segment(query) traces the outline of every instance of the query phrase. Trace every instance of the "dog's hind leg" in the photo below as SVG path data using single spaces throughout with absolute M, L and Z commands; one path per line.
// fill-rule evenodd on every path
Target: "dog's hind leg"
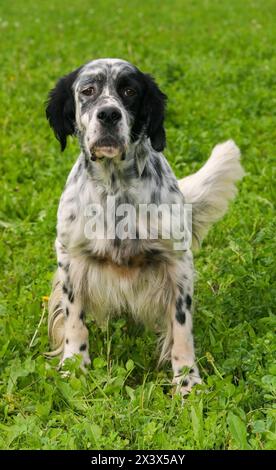
M 51 357 L 57 356 L 63 353 L 64 345 L 64 320 L 63 298 L 63 294 L 61 285 L 61 281 L 59 280 L 58 271 L 57 271 L 54 277 L 52 289 L 48 304 L 48 333 L 50 344 L 52 350 L 46 353 L 46 356 Z
M 79 354 L 83 357 L 82 365 L 87 365 L 91 362 L 89 356 L 88 331 L 84 322 L 84 312 L 80 294 L 74 291 L 70 278 L 70 260 L 64 248 L 57 241 L 56 245 L 58 260 L 58 270 L 55 279 L 55 281 L 49 304 L 49 317 L 48 324 L 49 338 L 54 351 L 48 355 L 56 355 L 61 354 L 61 364 L 68 358 L 75 354 Z

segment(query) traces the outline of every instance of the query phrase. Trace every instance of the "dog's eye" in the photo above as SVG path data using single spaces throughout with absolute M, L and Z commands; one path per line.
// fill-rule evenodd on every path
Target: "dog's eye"
M 135 95 L 136 93 L 136 91 L 134 89 L 130 88 L 125 88 L 123 91 L 123 95 L 127 97 L 131 97 Z
M 95 94 L 96 92 L 96 88 L 93 86 L 91 86 L 81 91 L 81 93 L 85 95 L 86 96 L 91 96 Z

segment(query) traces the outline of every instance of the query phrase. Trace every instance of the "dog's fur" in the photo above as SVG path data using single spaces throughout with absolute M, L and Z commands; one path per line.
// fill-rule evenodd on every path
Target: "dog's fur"
M 240 153 L 233 141 L 228 141 L 215 147 L 207 163 L 196 173 L 178 182 L 162 152 L 166 143 L 165 131 L 163 126 L 166 97 L 149 75 L 144 74 L 128 62 L 117 59 L 99 59 L 87 64 L 59 80 L 55 88 L 50 92 L 46 112 L 48 120 L 64 151 L 68 135 L 77 135 L 80 143 L 81 153 L 69 176 L 59 204 L 56 246 L 58 267 L 49 304 L 49 336 L 53 350 L 52 355 L 61 354 L 61 362 L 76 353 L 82 354 L 84 366 L 90 363 L 88 348 L 88 331 L 85 325 L 85 314 L 91 314 L 99 323 L 112 315 L 126 313 L 158 330 L 164 336 L 160 360 L 171 359 L 174 377 L 173 381 L 184 394 L 188 393 L 193 385 L 201 382 L 195 357 L 192 332 L 193 258 L 191 249 L 173 250 L 173 239 L 90 239 L 85 235 L 86 209 L 91 202 L 105 205 L 108 196 L 114 195 L 116 207 L 122 203 L 132 204 L 135 208 L 139 204 L 191 204 L 193 211 L 193 243 L 198 246 L 210 226 L 226 212 L 228 203 L 236 194 L 235 182 L 242 177 L 243 171 L 239 161 Z M 189 370 L 183 376 L 183 367 Z M 143 228 L 138 225 L 138 233 Z

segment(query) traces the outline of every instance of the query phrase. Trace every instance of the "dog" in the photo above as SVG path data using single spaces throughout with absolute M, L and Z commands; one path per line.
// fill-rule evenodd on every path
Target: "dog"
M 143 73 L 129 62 L 118 59 L 98 59 L 90 62 L 61 78 L 49 93 L 45 114 L 63 152 L 69 135 L 77 135 L 81 152 L 69 175 L 58 208 L 56 248 L 58 266 L 49 303 L 48 331 L 52 350 L 50 355 L 61 355 L 61 364 L 75 354 L 81 354 L 83 368 L 90 364 L 88 332 L 85 322 L 86 315 L 91 315 L 99 324 L 112 316 L 127 314 L 158 331 L 162 340 L 159 363 L 170 359 L 173 372 L 173 382 L 179 392 L 186 396 L 201 380 L 195 355 L 192 331 L 193 287 L 194 270 L 191 244 L 183 243 L 184 237 L 172 236 L 172 227 L 177 223 L 176 211 L 169 211 L 173 205 L 183 209 L 187 204 L 192 210 L 192 247 L 198 247 L 211 225 L 225 214 L 229 201 L 233 199 L 237 190 L 235 184 L 243 175 L 239 148 L 230 140 L 215 147 L 209 159 L 197 173 L 178 181 L 162 152 L 166 144 L 164 121 L 167 98 L 150 75 Z M 135 209 L 139 206 L 159 205 L 166 206 L 162 235 L 159 227 L 160 213 L 154 213 L 153 222 L 155 238 L 146 226 L 148 214 L 140 218 L 132 211 L 127 220 L 128 236 L 116 229 L 122 221 L 123 212 L 116 213 L 114 237 L 91 234 L 96 223 L 94 217 L 90 232 L 87 214 L 89 206 L 105 208 L 110 203 L 102 218 L 104 229 L 110 214 L 124 205 Z M 183 218 L 177 233 L 182 233 Z

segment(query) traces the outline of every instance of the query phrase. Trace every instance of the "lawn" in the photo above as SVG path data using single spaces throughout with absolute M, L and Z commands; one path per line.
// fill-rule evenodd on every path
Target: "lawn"
M 99 1 L 47 0 L 2 0 L 0 20 L 2 54 L 0 119 L 3 131 L 1 139 L 0 263 L 1 279 L 0 310 L 0 448 L 9 449 L 276 449 L 275 416 L 276 381 L 275 348 L 275 257 L 275 214 L 272 203 L 275 198 L 276 58 L 275 0 L 163 0 L 103 0 Z M 193 391 L 184 404 L 179 396 L 172 396 L 170 366 L 156 370 L 156 336 L 122 319 L 111 322 L 106 330 L 100 330 L 89 322 L 92 367 L 86 375 L 80 371 L 78 360 L 72 361 L 70 378 L 63 378 L 56 370 L 57 360 L 47 361 L 42 354 L 48 349 L 46 312 L 34 341 L 30 344 L 44 309 L 43 296 L 49 295 L 52 276 L 56 266 L 54 244 L 57 204 L 68 173 L 77 155 L 78 145 L 72 139 L 63 155 L 45 119 L 44 105 L 48 91 L 59 77 L 87 61 L 99 57 L 121 57 L 129 60 L 154 76 L 169 98 L 166 122 L 168 142 L 165 154 L 179 177 L 189 174 L 200 167 L 216 143 L 232 137 L 240 147 L 246 176 L 239 186 L 240 190 L 226 217 L 212 229 L 195 258 L 197 273 L 195 298 L 194 331 L 199 365 L 204 382 L 199 393 Z

